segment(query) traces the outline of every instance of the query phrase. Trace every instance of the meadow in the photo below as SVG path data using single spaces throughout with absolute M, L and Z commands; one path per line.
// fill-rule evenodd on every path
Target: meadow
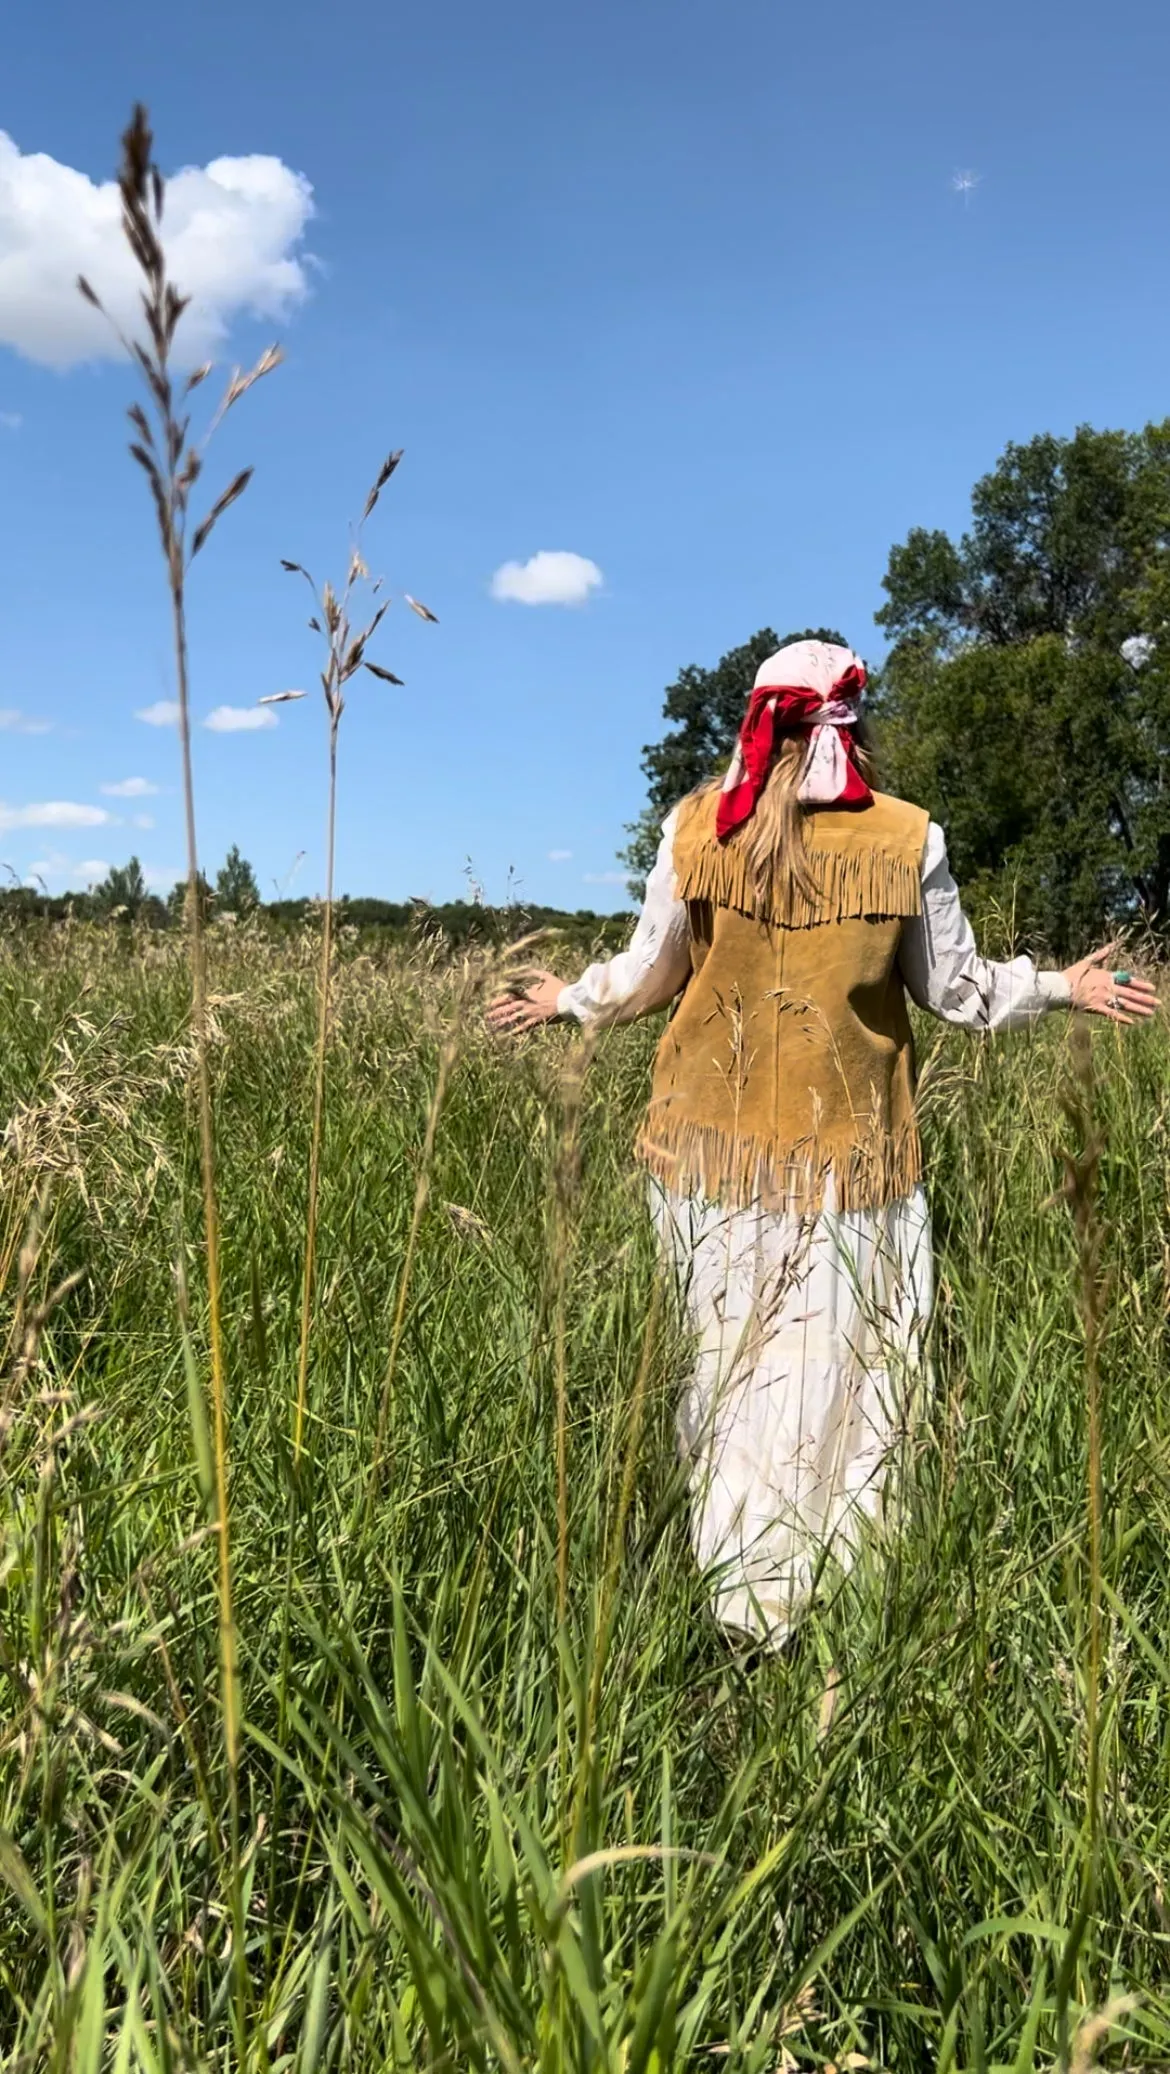
M 299 1354 L 315 1067 L 319 925 L 277 938 L 259 924 L 208 929 L 208 1059 L 215 1124 L 227 1420 L 224 1457 L 238 1676 L 238 1752 L 225 1740 L 215 1428 L 208 1397 L 208 1298 L 189 967 L 177 939 L 117 922 L 14 926 L 0 940 L 3 1540 L 0 1544 L 0 2049 L 7 2069 L 352 2069 L 1008 2069 L 1170 2066 L 1170 1400 L 1167 1371 L 1170 1047 L 1166 1029 L 1074 1032 L 1069 1020 L 983 1044 L 922 1026 L 923 1109 L 940 1278 L 929 1399 L 904 1451 L 888 1537 L 844 1577 L 827 1564 L 799 1643 L 778 1659 L 735 1654 L 714 1630 L 691 1561 L 671 1424 L 687 1343 L 656 1269 L 643 1187 L 629 1156 L 654 1030 L 610 1031 L 591 1052 L 567 1031 L 504 1050 L 481 1027 L 489 962 L 427 944 L 372 953 L 343 931 L 338 944 L 323 1107 L 314 1286 L 298 1443 Z

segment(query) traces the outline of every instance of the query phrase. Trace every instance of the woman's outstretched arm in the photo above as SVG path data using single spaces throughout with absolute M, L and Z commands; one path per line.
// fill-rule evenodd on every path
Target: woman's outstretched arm
M 644 903 L 629 946 L 615 957 L 592 964 L 578 980 L 568 984 L 551 972 L 540 973 L 522 995 L 504 997 L 489 1008 L 488 1021 L 496 1031 L 522 1032 L 559 1017 L 584 1023 L 629 1021 L 670 1004 L 685 984 L 690 972 L 689 937 L 685 904 L 677 897 L 673 864 L 674 814 L 666 822 L 656 861 L 648 880 Z
M 1075 1007 L 1100 1013 L 1120 1022 L 1147 1018 L 1157 1007 L 1157 996 L 1148 982 L 1138 979 L 1119 986 L 1102 965 L 1118 948 L 1111 944 L 1065 971 L 1041 970 L 1026 956 L 1000 963 L 980 956 L 948 863 L 943 830 L 931 822 L 922 862 L 922 914 L 905 922 L 898 963 L 908 992 L 918 1005 L 950 1023 L 983 1032 L 1027 1026 L 1055 1007 Z

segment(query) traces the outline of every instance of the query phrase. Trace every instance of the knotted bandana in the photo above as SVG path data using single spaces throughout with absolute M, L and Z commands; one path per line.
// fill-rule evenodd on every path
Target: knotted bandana
M 866 682 L 865 664 L 846 647 L 805 640 L 782 649 L 760 666 L 719 802 L 716 824 L 718 838 L 726 838 L 751 817 L 766 783 L 778 737 L 785 732 L 801 732 L 809 744 L 797 796 L 806 805 L 868 806 L 873 798 L 854 757 L 854 731 Z

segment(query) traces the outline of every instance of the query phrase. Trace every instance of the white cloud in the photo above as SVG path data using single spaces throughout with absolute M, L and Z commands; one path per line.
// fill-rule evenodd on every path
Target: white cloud
M 270 707 L 235 707 L 225 704 L 214 709 L 205 719 L 204 726 L 212 731 L 225 733 L 260 730 L 274 727 L 278 724 L 276 716 Z
M 9 432 L 14 433 L 20 430 L 23 424 L 23 417 L 19 412 L 0 411 L 0 429 Z
M 565 849 L 554 849 L 547 852 L 549 861 L 556 863 L 568 861 L 572 858 L 572 854 L 571 850 Z
M 108 811 L 102 808 L 68 801 L 51 801 L 42 803 L 33 803 L 23 807 L 10 807 L 0 802 L 0 830 L 40 827 L 75 828 L 109 825 L 112 819 Z
M 620 871 L 609 871 L 598 873 L 584 873 L 584 883 L 594 885 L 625 885 L 627 881 L 627 874 Z
M 132 817 L 132 826 L 142 830 L 152 830 L 155 826 L 154 816 L 148 814 L 139 814 Z
M 42 735 L 51 731 L 53 722 L 24 714 L 20 709 L 0 709 L 0 731 L 16 732 L 28 735 Z
M 160 699 L 147 707 L 136 711 L 135 716 L 138 720 L 155 727 L 164 727 L 176 725 L 179 717 L 179 704 L 174 701 Z
M 78 863 L 63 853 L 51 850 L 46 856 L 31 863 L 27 869 L 25 884 L 32 885 L 42 882 L 46 885 L 56 885 L 63 889 L 92 883 L 107 876 L 111 867 L 107 860 L 91 859 Z
M 0 341 L 40 364 L 63 368 L 89 359 L 117 357 L 121 350 L 106 319 L 79 296 L 77 275 L 88 279 L 112 317 L 128 332 L 140 327 L 139 274 L 122 234 L 117 183 L 95 181 L 45 154 L 24 153 L 0 130 Z M 309 292 L 305 263 L 296 254 L 313 207 L 311 185 L 273 156 L 253 155 L 180 170 L 168 183 L 163 236 L 173 279 L 193 301 L 179 328 L 178 355 L 187 362 L 204 359 L 220 347 L 232 319 L 241 312 L 280 319 Z
M 156 795 L 160 789 L 157 785 L 142 777 L 130 777 L 126 779 L 101 785 L 100 789 L 103 795 L 119 798 L 136 798 Z
M 186 881 L 187 875 L 185 868 L 177 866 L 164 867 L 143 866 L 144 881 L 150 890 L 168 894 L 179 880 Z
M 70 861 L 64 853 L 50 850 L 45 857 L 32 862 L 28 867 L 26 883 L 31 883 L 38 878 L 46 881 L 61 876 L 70 869 Z
M 92 859 L 76 862 L 63 852 L 52 850 L 26 867 L 25 884 L 34 885 L 42 882 L 48 886 L 63 889 L 76 888 L 106 878 L 111 868 L 108 860 Z
M 603 581 L 602 571 L 594 561 L 572 552 L 542 550 L 531 556 L 527 562 L 508 561 L 496 571 L 491 582 L 491 593 L 496 600 L 517 602 L 529 605 L 553 604 L 574 606 L 582 603 Z

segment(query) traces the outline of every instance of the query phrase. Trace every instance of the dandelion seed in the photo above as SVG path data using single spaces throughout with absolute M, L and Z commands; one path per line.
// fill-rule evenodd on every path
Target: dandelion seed
M 971 197 L 981 182 L 982 175 L 972 169 L 965 169 L 954 172 L 951 182 L 952 191 L 961 196 L 965 207 L 969 207 Z

